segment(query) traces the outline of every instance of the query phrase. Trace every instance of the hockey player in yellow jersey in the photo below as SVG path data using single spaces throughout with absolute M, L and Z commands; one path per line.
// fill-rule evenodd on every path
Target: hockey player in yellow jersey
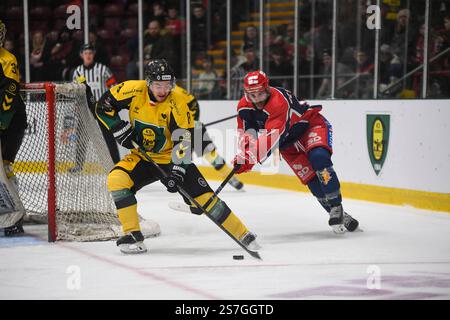
M 171 68 L 163 58 L 150 62 L 145 68 L 145 80 L 132 80 L 123 82 L 108 90 L 97 103 L 96 114 L 101 123 L 112 132 L 117 141 L 131 152 L 115 165 L 109 174 L 107 184 L 115 203 L 123 230 L 124 235 L 117 240 L 117 244 L 123 253 L 142 253 L 147 251 L 140 228 L 137 210 L 136 192 L 144 186 L 160 180 L 171 194 L 177 192 L 179 185 L 201 205 L 205 205 L 214 193 L 197 168 L 191 161 L 191 138 L 194 127 L 194 116 L 189 108 L 186 96 L 173 90 L 175 83 L 175 77 Z M 215 197 L 205 208 L 214 220 L 220 224 L 234 237 L 249 248 L 258 249 L 256 238 L 220 198 Z M 162 177 L 160 173 L 141 153 L 140 148 L 169 175 Z M 121 120 L 118 113 L 127 108 L 130 122 Z M 139 145 L 140 149 L 133 148 L 133 141 Z
M 1 66 L 0 73 L 0 125 L 1 153 L 3 161 L 3 167 L 9 180 L 15 184 L 14 174 L 12 168 L 13 163 L 21 145 L 27 125 L 27 121 L 24 103 L 20 95 L 20 90 L 19 85 L 20 79 L 19 70 L 16 57 L 11 53 L 2 47 L 5 40 L 6 32 L 6 26 L 0 19 L 0 62 Z M 4 228 L 0 225 L 0 233 L 7 235 L 11 235 L 23 232 L 22 223 L 20 219 L 15 225 Z
M 192 113 L 195 121 L 195 131 L 194 137 L 201 137 L 202 141 L 200 146 L 202 150 L 197 150 L 196 145 L 198 144 L 194 143 L 194 152 L 199 156 L 203 156 L 223 177 L 227 176 L 231 169 L 226 165 L 226 161 L 219 154 L 215 145 L 212 141 L 207 132 L 205 125 L 199 121 L 200 114 L 200 110 L 198 102 L 195 97 L 180 86 L 176 85 L 173 91 L 186 97 L 188 106 Z M 243 187 L 243 183 L 234 176 L 227 182 L 236 189 L 240 191 Z

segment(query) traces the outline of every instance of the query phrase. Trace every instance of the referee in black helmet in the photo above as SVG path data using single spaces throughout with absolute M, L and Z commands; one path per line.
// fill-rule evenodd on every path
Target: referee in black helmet
M 95 118 L 95 104 L 106 91 L 117 83 L 114 76 L 109 68 L 103 64 L 95 61 L 95 49 L 93 45 L 89 44 L 85 44 L 81 47 L 80 56 L 84 63 L 75 68 L 73 75 L 73 80 L 87 85 L 87 99 L 89 107 Z M 100 126 L 103 136 L 107 145 L 113 162 L 116 163 L 120 161 L 120 155 L 116 141 L 110 132 L 101 125 Z M 83 164 L 85 160 L 86 152 L 85 148 L 77 148 L 76 155 L 76 166 L 70 169 L 71 172 L 77 172 L 83 169 Z

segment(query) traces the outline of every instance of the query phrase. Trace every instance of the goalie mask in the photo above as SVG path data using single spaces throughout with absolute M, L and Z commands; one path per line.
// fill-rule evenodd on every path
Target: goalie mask
M 255 72 L 250 72 L 245 76 L 244 81 L 244 92 L 246 100 L 251 102 L 257 104 L 265 102 L 268 98 L 270 93 L 269 92 L 269 80 L 265 73 L 261 71 L 253 71 Z
M 0 48 L 3 47 L 6 35 L 6 27 L 2 20 L 0 20 Z

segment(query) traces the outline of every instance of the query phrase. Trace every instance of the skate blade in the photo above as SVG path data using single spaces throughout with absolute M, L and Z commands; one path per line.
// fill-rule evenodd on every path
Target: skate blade
M 344 234 L 346 231 L 346 229 L 344 225 L 343 224 L 340 224 L 336 225 L 332 225 L 331 227 L 334 233 L 337 234 Z
M 178 202 L 169 202 L 168 204 L 169 208 L 174 210 L 177 211 L 182 212 L 191 213 L 190 208 L 187 204 Z
M 248 249 L 251 251 L 257 251 L 261 249 L 262 249 L 261 244 L 260 246 L 257 242 L 256 244 L 254 240 L 253 242 L 248 245 L 247 248 Z
M 137 242 L 139 243 L 131 244 L 123 244 L 119 245 L 119 248 L 122 253 L 127 254 L 137 254 L 146 253 L 147 251 L 147 249 L 143 242 Z

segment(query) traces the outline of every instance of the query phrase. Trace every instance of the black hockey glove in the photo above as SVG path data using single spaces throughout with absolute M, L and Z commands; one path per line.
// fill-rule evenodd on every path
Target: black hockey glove
M 125 121 L 122 121 L 110 129 L 114 137 L 119 144 L 128 149 L 133 149 L 134 147 L 132 143 L 132 141 L 136 141 L 137 139 L 136 134 L 129 122 Z
M 161 178 L 161 182 L 166 186 L 168 192 L 173 193 L 179 192 L 178 191 L 178 186 L 182 184 L 184 182 L 184 178 L 186 171 L 185 169 L 177 165 L 174 165 L 169 175 L 165 177 Z
M 301 138 L 304 133 L 306 132 L 309 127 L 309 121 L 305 121 L 303 120 L 299 122 L 294 124 L 289 130 L 286 136 L 281 138 L 280 141 L 279 148 L 280 150 L 284 150 L 291 146 L 292 145 Z

